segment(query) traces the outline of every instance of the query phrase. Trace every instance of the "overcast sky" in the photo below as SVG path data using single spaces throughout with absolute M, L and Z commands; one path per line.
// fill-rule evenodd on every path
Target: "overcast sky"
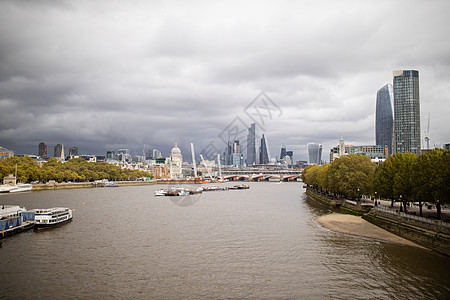
M 392 71 L 399 69 L 415 69 L 419 71 L 420 85 L 422 134 L 426 129 L 428 112 L 431 116 L 430 133 L 431 144 L 439 145 L 450 142 L 450 38 L 450 1 L 136 1 L 19 1 L 0 1 L 0 145 L 19 153 L 37 154 L 39 141 L 48 142 L 51 156 L 54 144 L 63 143 L 66 149 L 76 145 L 82 154 L 105 154 L 107 150 L 129 148 L 132 154 L 142 154 L 143 149 L 158 149 L 167 157 L 176 139 L 186 161 L 190 159 L 190 141 L 195 144 L 197 152 L 213 148 L 223 150 L 225 136 L 237 128 L 243 138 L 242 129 L 254 122 L 262 126 L 268 139 L 272 156 L 279 156 L 281 143 L 294 152 L 294 160 L 307 160 L 306 147 L 307 142 L 322 142 L 326 161 L 330 150 L 343 137 L 346 143 L 357 145 L 375 144 L 375 107 L 377 90 L 392 81 Z

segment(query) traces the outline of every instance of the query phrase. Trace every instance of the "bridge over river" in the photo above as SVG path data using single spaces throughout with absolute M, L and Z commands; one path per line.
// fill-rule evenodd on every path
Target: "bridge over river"
M 297 170 L 266 170 L 262 171 L 248 170 L 227 170 L 222 172 L 223 179 L 235 180 L 256 181 L 267 181 L 271 180 L 288 181 L 294 181 L 298 180 L 301 176 L 301 171 Z

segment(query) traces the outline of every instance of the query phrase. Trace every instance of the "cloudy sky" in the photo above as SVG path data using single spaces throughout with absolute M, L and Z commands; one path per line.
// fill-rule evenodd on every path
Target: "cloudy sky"
M 129 148 L 133 155 L 155 147 L 167 156 L 176 139 L 185 159 L 190 160 L 189 142 L 194 142 L 197 151 L 223 150 L 225 140 L 234 132 L 240 137 L 247 135 L 243 130 L 253 122 L 261 124 L 268 139 L 272 156 L 279 156 L 281 142 L 294 152 L 295 160 L 307 160 L 306 143 L 311 142 L 323 143 L 325 159 L 342 135 L 346 142 L 354 144 L 374 144 L 375 105 L 377 89 L 392 81 L 392 71 L 399 69 L 419 69 L 420 83 L 422 132 L 426 130 L 427 118 L 430 112 L 430 143 L 438 145 L 450 142 L 450 127 L 447 120 L 450 115 L 450 40 L 448 36 L 450 1 L 138 1 L 88 1 L 0 0 L 0 145 L 19 153 L 37 154 L 39 141 L 48 142 L 51 155 L 55 144 L 63 143 L 66 149 L 76 145 L 81 153 L 104 154 L 108 150 Z

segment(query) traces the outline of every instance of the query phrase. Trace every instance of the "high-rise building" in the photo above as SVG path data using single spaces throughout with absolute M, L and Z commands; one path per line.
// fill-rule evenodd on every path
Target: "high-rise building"
M 69 150 L 69 156 L 78 156 L 78 148 L 76 147 L 71 147 Z
M 47 157 L 47 146 L 44 142 L 40 142 L 42 143 L 39 143 L 38 150 L 38 154 L 39 156 L 44 158 Z
M 320 165 L 321 161 L 322 149 L 322 145 L 317 143 L 309 143 L 307 144 L 308 156 L 308 164 L 313 164 Z
M 247 143 L 247 166 L 250 166 L 258 163 L 256 152 L 256 123 L 252 123 L 250 127 L 248 128 Z
M 410 152 L 419 155 L 421 151 L 420 117 L 419 77 L 419 72 L 416 70 L 401 70 L 393 72 L 394 109 L 394 153 L 403 153 Z
M 113 151 L 107 151 L 106 154 L 106 159 L 109 160 L 114 160 L 115 158 L 115 152 Z
M 270 160 L 266 139 L 263 133 L 262 135 L 259 152 L 259 164 L 269 164 Z
M 232 165 L 232 159 L 233 149 L 233 145 L 231 141 L 228 141 L 226 148 L 225 146 L 224 155 L 224 165 Z
M 54 157 L 62 159 L 64 159 L 65 155 L 64 152 L 64 148 L 63 144 L 57 144 L 54 148 Z
M 286 155 L 287 157 L 288 155 L 293 163 L 293 151 L 289 150 L 291 151 L 286 151 Z
M 235 140 L 232 146 L 231 164 L 234 166 L 238 167 L 242 166 L 242 158 L 241 147 L 239 144 L 239 140 Z
M 287 155 L 286 148 L 285 144 L 283 142 L 281 146 L 280 159 L 282 159 Z
M 391 84 L 387 84 L 380 89 L 379 89 L 377 93 L 376 104 L 376 145 L 384 147 L 388 146 L 389 156 L 392 152 L 392 146 L 394 129 L 393 102 L 393 93 Z

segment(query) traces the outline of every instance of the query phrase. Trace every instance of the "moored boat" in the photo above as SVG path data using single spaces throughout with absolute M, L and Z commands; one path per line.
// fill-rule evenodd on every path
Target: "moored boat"
M 68 208 L 54 207 L 56 208 L 42 209 L 36 209 L 32 210 L 35 214 L 36 228 L 40 229 L 47 228 L 57 227 L 62 225 L 71 221 L 73 217 L 72 210 Z

